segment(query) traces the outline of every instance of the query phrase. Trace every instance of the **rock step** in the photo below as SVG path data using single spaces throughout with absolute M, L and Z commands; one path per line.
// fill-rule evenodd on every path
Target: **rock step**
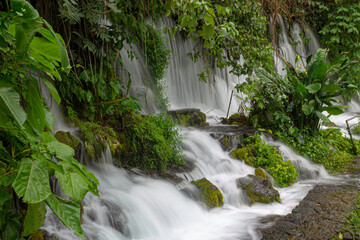
M 279 217 L 275 220 L 275 224 L 269 228 L 261 230 L 263 240 L 277 240 L 281 239 L 308 240 L 326 240 L 338 235 L 341 233 L 343 227 L 346 222 L 346 215 L 356 209 L 355 204 L 358 194 L 358 189 L 356 186 L 348 185 L 316 185 L 291 213 L 283 217 Z M 345 234 L 343 239 L 346 239 Z

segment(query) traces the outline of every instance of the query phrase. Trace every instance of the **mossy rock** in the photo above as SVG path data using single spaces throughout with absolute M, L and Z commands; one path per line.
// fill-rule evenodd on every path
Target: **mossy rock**
M 253 175 L 248 175 L 248 176 L 241 178 L 240 178 L 236 180 L 238 188 L 245 190 L 251 202 L 251 204 L 258 203 L 265 203 L 280 202 L 280 196 L 279 192 L 275 189 L 273 187 L 272 183 L 267 179 L 260 178 Z
M 58 131 L 55 135 L 55 138 L 62 143 L 63 143 L 71 147 L 75 150 L 75 154 L 74 158 L 78 160 L 79 160 L 81 148 L 80 141 L 74 136 L 69 132 Z
M 218 188 L 205 178 L 203 178 L 193 182 L 197 188 L 201 191 L 201 198 L 208 207 L 211 208 L 219 207 L 223 206 L 224 202 L 223 201 L 223 196 L 221 192 Z
M 168 115 L 170 115 L 174 120 L 178 122 L 178 124 L 183 126 L 186 127 L 191 127 L 189 126 L 196 127 L 204 127 L 209 125 L 206 121 L 206 115 L 198 109 L 180 109 L 182 110 L 178 110 L 168 111 Z
M 253 171 L 255 172 L 255 176 L 259 178 L 261 178 L 265 180 L 267 179 L 267 176 L 263 169 L 259 168 L 257 168 Z
M 253 155 L 253 151 L 251 147 L 246 147 L 242 148 L 239 148 L 232 151 L 231 151 L 230 155 L 234 158 L 240 160 L 244 160 L 247 165 L 253 166 L 252 161 Z
M 221 123 L 223 124 L 232 125 L 236 125 L 240 126 L 245 127 L 249 125 L 248 123 L 248 119 L 244 114 L 236 113 L 227 118 L 222 118 L 222 119 Z
M 34 233 L 29 236 L 28 240 L 42 240 L 44 239 L 43 234 L 39 229 L 38 231 Z

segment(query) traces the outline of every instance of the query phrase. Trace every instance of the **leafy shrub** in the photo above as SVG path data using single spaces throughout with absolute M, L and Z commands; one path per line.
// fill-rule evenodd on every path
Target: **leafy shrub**
M 298 172 L 293 164 L 290 160 L 284 161 L 277 148 L 271 146 L 261 139 L 260 135 L 257 133 L 252 137 L 248 137 L 245 141 L 246 147 L 238 149 L 232 151 L 231 155 L 237 159 L 244 160 L 247 164 L 256 168 L 260 167 L 266 169 L 281 187 L 285 187 L 293 184 L 296 180 L 298 176 Z
M 262 69 L 255 69 L 256 79 L 250 80 L 246 83 L 238 85 L 237 89 L 247 95 L 247 100 L 253 104 L 250 109 L 250 119 L 256 125 L 281 129 L 285 130 L 294 127 L 300 129 L 309 128 L 315 131 L 320 128 L 320 120 L 328 123 L 330 119 L 322 113 L 325 111 L 332 115 L 338 115 L 344 112 L 344 106 L 333 104 L 340 101 L 334 98 L 340 95 L 345 90 L 352 89 L 355 87 L 342 78 L 339 78 L 339 74 L 351 65 L 341 62 L 331 63 L 326 61 L 327 52 L 323 49 L 319 49 L 315 56 L 308 57 L 306 70 L 302 71 L 287 64 L 287 73 L 284 77 L 275 72 L 270 73 Z
M 125 136 L 122 136 L 121 142 L 124 143 L 124 150 L 120 159 L 122 163 L 131 166 L 140 168 L 148 172 L 160 172 L 165 171 L 168 163 L 185 164 L 182 154 L 182 146 L 181 137 L 175 123 L 171 117 L 166 117 L 163 115 L 148 115 L 129 126 L 125 127 Z
M 280 139 L 294 148 L 302 155 L 312 160 L 316 163 L 323 164 L 328 171 L 332 173 L 337 173 L 345 170 L 352 159 L 356 158 L 353 153 L 351 140 L 343 135 L 339 129 L 334 129 L 322 130 L 316 133 L 316 134 L 307 129 L 300 131 L 294 129 L 286 135 L 282 132 L 276 132 L 275 135 Z M 360 149 L 360 142 L 355 140 L 354 141 L 357 149 Z

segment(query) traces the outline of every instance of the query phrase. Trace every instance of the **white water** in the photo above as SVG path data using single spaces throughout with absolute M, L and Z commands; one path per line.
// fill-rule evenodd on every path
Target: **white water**
M 187 129 L 183 132 L 185 153 L 188 161 L 194 161 L 197 170 L 182 176 L 191 180 L 206 177 L 223 191 L 225 205 L 219 209 L 208 210 L 200 203 L 191 199 L 174 185 L 162 180 L 158 180 L 131 173 L 113 166 L 110 151 L 105 152 L 101 163 L 92 165 L 90 169 L 98 178 L 100 182 L 100 197 L 96 197 L 89 193 L 84 200 L 83 230 L 88 239 L 110 240 L 123 239 L 143 239 L 150 240 L 157 239 L 165 240 L 172 239 L 187 240 L 210 239 L 256 239 L 260 237 L 256 230 L 263 225 L 259 222 L 262 217 L 275 214 L 283 215 L 289 213 L 307 193 L 313 186 L 313 181 L 301 181 L 290 187 L 279 189 L 282 203 L 248 205 L 243 194 L 235 185 L 235 180 L 248 174 L 253 174 L 254 168 L 247 166 L 241 161 L 231 159 L 228 153 L 223 151 L 217 141 L 210 137 L 210 133 Z M 46 222 L 43 227 L 50 235 L 54 235 L 62 240 L 79 239 L 61 225 L 52 213 L 48 213 Z M 317 169 L 318 166 L 309 163 L 307 167 Z M 300 157 L 292 152 L 290 158 L 294 159 Z M 327 175 L 319 175 L 317 180 L 329 181 L 321 178 Z M 299 163 L 301 167 L 304 163 Z
M 210 137 L 210 133 L 192 129 L 183 129 L 184 152 L 187 161 L 193 162 L 196 167 L 192 172 L 177 175 L 184 179 L 183 183 L 175 186 L 166 181 L 138 175 L 113 166 L 109 150 L 104 153 L 102 162 L 89 166 L 90 171 L 94 172 L 100 182 L 100 197 L 96 197 L 89 193 L 84 200 L 83 230 L 88 239 L 101 240 L 133 239 L 154 240 L 180 240 L 259 239 L 258 228 L 264 226 L 260 221 L 262 217 L 278 214 L 284 215 L 290 212 L 308 192 L 315 183 L 332 181 L 330 177 L 323 168 L 313 164 L 281 143 L 268 141 L 279 147 L 285 159 L 291 159 L 300 170 L 300 181 L 292 186 L 285 188 L 278 189 L 282 203 L 262 204 L 255 204 L 250 207 L 244 194 L 236 186 L 236 179 L 254 173 L 254 168 L 247 166 L 244 162 L 232 159 L 227 152 L 223 151 L 218 142 Z M 174 40 L 169 40 L 169 45 L 173 55 L 167 74 L 168 94 L 170 102 L 172 108 L 196 107 L 210 114 L 225 116 L 230 95 L 236 83 L 240 83 L 243 79 L 231 75 L 228 69 L 223 70 L 213 69 L 210 79 L 207 83 L 199 82 L 197 74 L 201 73 L 204 67 L 201 62 L 194 64 L 186 54 L 191 51 L 194 46 L 193 41 L 184 41 L 177 35 Z M 225 203 L 223 207 L 211 210 L 206 209 L 201 203 L 191 198 L 180 189 L 190 187 L 189 181 L 198 179 L 205 177 L 218 187 L 223 194 Z M 147 96 L 146 101 L 142 102 L 143 106 L 149 105 L 148 112 L 156 109 L 156 99 L 153 95 L 152 85 L 143 76 L 149 76 L 140 54 L 138 59 L 132 61 L 126 58 L 126 51 L 121 52 L 126 71 L 130 72 L 136 90 L 130 94 L 135 95 L 139 92 Z M 43 229 L 60 240 L 81 239 L 75 236 L 60 223 L 49 210 Z M 288 36 L 284 33 L 280 45 L 281 53 L 290 61 L 295 58 L 295 51 L 289 42 Z M 235 97 L 229 114 L 236 112 L 239 102 Z M 126 81 L 126 72 L 121 69 L 120 74 Z M 172 25 L 167 21 L 166 25 Z M 139 49 L 134 50 L 140 53 Z

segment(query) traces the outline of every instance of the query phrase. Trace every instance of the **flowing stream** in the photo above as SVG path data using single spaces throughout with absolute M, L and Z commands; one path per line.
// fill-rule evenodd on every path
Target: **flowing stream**
M 217 140 L 213 139 L 208 132 L 191 129 L 183 129 L 183 138 L 186 160 L 195 163 L 195 170 L 181 175 L 184 179 L 181 185 L 175 185 L 163 180 L 139 175 L 113 166 L 111 153 L 109 149 L 103 153 L 102 162 L 91 164 L 89 169 L 94 172 L 100 182 L 100 197 L 96 197 L 89 192 L 84 199 L 83 229 L 87 239 L 111 240 L 118 239 L 180 239 L 186 240 L 195 239 L 256 239 L 260 237 L 255 229 L 262 226 L 261 219 L 266 216 L 287 214 L 293 209 L 312 187 L 315 181 L 332 181 L 330 176 L 317 165 L 313 165 L 307 160 L 297 155 L 283 144 L 280 149 L 287 158 L 298 162 L 298 166 L 306 170 L 302 170 L 302 180 L 290 187 L 278 189 L 281 197 L 281 203 L 249 205 L 242 191 L 236 187 L 235 179 L 254 173 L 254 169 L 243 162 L 230 158 L 229 153 L 222 150 Z M 205 177 L 219 187 L 224 196 L 224 206 L 218 209 L 208 210 L 199 202 L 189 197 L 180 187 L 190 185 L 189 180 L 194 180 Z M 49 212 L 43 228 L 51 235 L 63 240 L 79 239 L 68 230 L 62 226 L 53 214 Z
M 236 179 L 255 173 L 254 169 L 241 161 L 232 159 L 229 153 L 223 150 L 218 141 L 212 138 L 210 132 L 185 127 L 182 131 L 185 160 L 195 166 L 193 170 L 177 175 L 184 180 L 178 185 L 159 178 L 153 178 L 115 167 L 109 148 L 104 152 L 100 162 L 90 164 L 88 168 L 98 177 L 100 184 L 99 188 L 100 198 L 88 193 L 84 200 L 83 229 L 87 239 L 96 240 L 140 239 L 145 240 L 203 240 L 260 239 L 258 229 L 265 226 L 263 219 L 275 215 L 284 215 L 290 212 L 306 195 L 315 183 L 337 181 L 334 177 L 329 176 L 323 167 L 312 163 L 299 155 L 282 143 L 266 139 L 271 144 L 279 148 L 285 160 L 289 159 L 293 161 L 300 173 L 299 181 L 290 187 L 276 189 L 280 192 L 281 203 L 249 205 L 247 198 L 243 192 L 236 187 Z M 206 83 L 196 80 L 205 67 L 201 62 L 194 63 L 186 54 L 194 47 L 194 42 L 182 40 L 177 34 L 174 40 L 168 38 L 168 45 L 173 54 L 167 74 L 166 80 L 171 109 L 196 107 L 207 113 L 208 116 L 225 116 L 232 90 L 236 84 L 244 81 L 244 77 L 237 77 L 231 74 L 229 69 L 220 70 L 215 68 L 211 70 L 210 80 Z M 127 58 L 126 51 L 122 51 L 123 65 L 118 72 L 126 79 L 127 71 L 131 73 L 134 90 L 133 95 L 140 93 L 147 96 L 143 106 L 150 111 L 156 111 L 156 97 L 148 76 L 140 50 L 135 48 L 139 58 L 133 61 Z M 220 189 L 224 196 L 224 207 L 209 210 L 199 201 L 190 195 L 193 188 L 191 181 L 203 178 L 205 177 Z M 43 229 L 54 239 L 67 240 L 80 239 L 62 225 L 49 209 Z M 280 38 L 280 53 L 295 64 L 295 50 L 285 33 Z M 57 124 L 55 130 L 74 131 L 74 129 L 67 127 L 58 108 L 54 107 L 51 112 L 55 113 Z M 240 99 L 234 98 L 230 113 L 236 112 L 240 103 Z M 310 41 L 309 47 L 312 51 L 319 45 L 315 38 Z M 300 30 L 298 25 L 294 25 L 293 37 L 299 36 Z M 171 22 L 164 19 L 162 25 L 171 26 Z M 297 51 L 306 49 L 302 46 Z M 277 71 L 282 72 L 281 65 Z M 281 18 L 280 24 L 284 24 Z

